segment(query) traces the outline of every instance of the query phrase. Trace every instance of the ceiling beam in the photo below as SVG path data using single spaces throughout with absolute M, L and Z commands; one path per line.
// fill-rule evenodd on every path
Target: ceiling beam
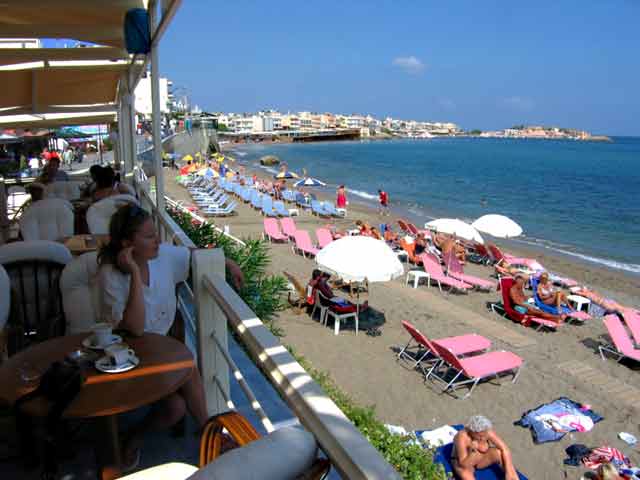
M 25 63 L 39 61 L 73 61 L 102 60 L 106 61 L 113 60 L 128 60 L 129 56 L 126 50 L 117 48 L 107 47 L 87 47 L 85 48 L 22 48 L 0 49 L 0 65 L 6 65 L 18 63 Z

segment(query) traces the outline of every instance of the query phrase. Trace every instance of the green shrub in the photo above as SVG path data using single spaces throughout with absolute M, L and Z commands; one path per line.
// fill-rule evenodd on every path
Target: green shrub
M 238 244 L 230 238 L 215 230 L 212 224 L 202 224 L 193 220 L 189 214 L 173 209 L 167 209 L 170 215 L 198 248 L 205 248 L 218 247 L 223 249 L 226 257 L 236 262 L 243 272 L 245 279 L 245 285 L 239 293 L 241 297 L 254 312 L 271 330 L 275 335 L 282 336 L 282 332 L 273 325 L 274 314 L 286 307 L 284 297 L 287 291 L 287 281 L 284 277 L 276 275 L 267 275 L 266 271 L 270 261 L 266 242 L 259 240 L 244 240 L 245 246 Z

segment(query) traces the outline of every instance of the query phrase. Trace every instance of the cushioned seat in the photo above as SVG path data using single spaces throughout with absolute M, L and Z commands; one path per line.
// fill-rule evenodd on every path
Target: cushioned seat
M 67 200 L 74 200 L 80 198 L 81 189 L 85 182 L 71 181 L 56 181 L 47 185 L 45 189 L 45 198 L 59 198 Z
M 20 231 L 23 239 L 28 241 L 35 240 L 54 240 L 74 234 L 74 218 L 73 207 L 67 200 L 56 198 L 48 198 L 36 202 L 29 206 L 22 215 L 20 219 Z
M 109 223 L 112 215 L 119 208 L 127 203 L 139 205 L 138 199 L 131 195 L 126 195 L 116 195 L 106 198 L 95 203 L 88 209 L 86 218 L 89 229 L 92 234 L 109 234 Z
M 64 311 L 67 324 L 66 334 L 72 334 L 89 331 L 98 319 L 100 304 L 100 292 L 98 284 L 98 277 L 97 252 L 89 252 L 73 259 L 64 269 L 61 276 L 60 283 Z

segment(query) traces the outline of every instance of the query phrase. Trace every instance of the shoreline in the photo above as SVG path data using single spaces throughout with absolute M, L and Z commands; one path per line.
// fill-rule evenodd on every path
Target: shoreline
M 609 296 L 617 297 L 620 302 L 632 306 L 640 307 L 640 275 L 630 271 L 574 256 L 583 254 L 564 253 L 544 245 L 535 245 L 516 239 L 496 239 L 489 237 L 493 243 L 518 256 L 536 258 L 547 268 L 555 273 L 559 273 L 574 279 L 581 284 L 585 284 L 596 289 Z M 349 218 L 354 221 L 359 218 L 355 213 L 363 217 L 374 217 L 378 220 L 372 223 L 376 225 L 384 219 L 377 214 L 377 203 L 374 199 L 368 200 L 350 192 L 347 187 L 347 193 L 349 201 Z M 398 231 L 397 218 L 406 218 L 422 229 L 425 218 L 424 212 L 419 214 L 412 212 L 410 206 L 392 204 L 389 217 L 385 217 L 385 221 L 390 221 L 394 230 Z M 242 161 L 244 157 L 240 156 L 235 159 L 241 162 L 247 173 L 256 173 L 259 178 L 273 180 L 271 172 L 264 167 L 252 165 L 250 161 Z M 333 186 L 321 188 L 311 188 L 307 190 L 316 195 L 320 200 L 335 202 L 335 196 L 331 190 Z M 237 164 L 233 164 L 232 168 L 237 168 Z M 268 167 L 275 171 L 277 167 Z

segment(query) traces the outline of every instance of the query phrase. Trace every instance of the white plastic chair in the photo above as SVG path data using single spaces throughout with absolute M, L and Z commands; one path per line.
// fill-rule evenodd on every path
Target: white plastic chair
M 65 266 L 60 278 L 60 285 L 66 322 L 66 334 L 72 334 L 89 331 L 98 320 L 100 304 L 100 291 L 98 283 L 98 275 L 97 252 L 89 252 L 75 258 Z
M 74 214 L 72 205 L 66 200 L 55 198 L 48 198 L 36 202 L 29 206 L 24 212 L 19 221 L 22 238 L 26 241 L 39 240 L 56 240 L 64 237 L 73 235 L 74 231 Z
M 109 234 L 109 224 L 112 216 L 122 205 L 131 204 L 139 205 L 138 200 L 131 195 L 121 194 L 108 197 L 93 204 L 87 211 L 86 218 L 89 229 L 92 234 Z

